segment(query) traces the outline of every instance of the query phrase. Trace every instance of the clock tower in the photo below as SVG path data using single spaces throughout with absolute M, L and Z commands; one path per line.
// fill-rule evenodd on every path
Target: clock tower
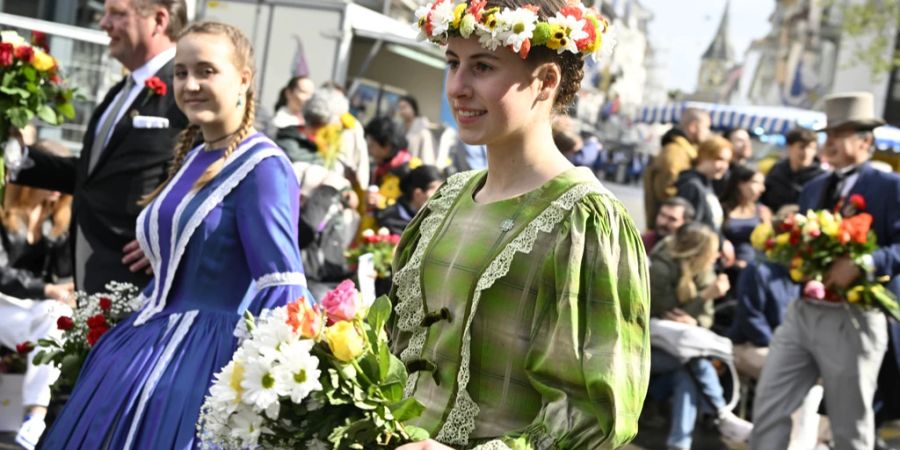
M 729 39 L 729 22 L 730 0 L 728 0 L 716 33 L 708 48 L 702 56 L 695 96 L 699 99 L 716 102 L 725 100 L 729 74 L 734 65 L 734 52 Z

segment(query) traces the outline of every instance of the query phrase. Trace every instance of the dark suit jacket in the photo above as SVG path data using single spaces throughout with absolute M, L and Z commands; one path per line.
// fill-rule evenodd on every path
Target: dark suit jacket
M 92 252 L 85 266 L 74 268 L 78 280 L 80 271 L 84 271 L 84 283 L 76 288 L 91 293 L 102 291 L 108 281 L 130 282 L 142 288 L 150 279 L 142 273 L 132 274 L 121 262 L 123 246 L 135 238 L 136 219 L 142 208 L 137 203 L 142 196 L 150 192 L 164 180 L 171 160 L 177 135 L 187 124 L 187 119 L 174 103 L 172 80 L 173 64 L 171 60 L 157 72 L 156 76 L 165 81 L 169 88 L 165 96 L 154 95 L 149 89 L 144 89 L 127 109 L 112 131 L 108 142 L 92 172 L 88 172 L 91 149 L 99 119 L 124 85 L 124 79 L 112 88 L 92 114 L 84 137 L 81 157 L 59 157 L 33 147 L 28 155 L 35 163 L 34 167 L 21 171 L 16 178 L 16 183 L 70 193 L 74 195 L 71 243 L 76 241 L 76 227 L 80 228 Z M 135 115 L 165 117 L 169 119 L 169 129 L 135 129 L 130 118 Z

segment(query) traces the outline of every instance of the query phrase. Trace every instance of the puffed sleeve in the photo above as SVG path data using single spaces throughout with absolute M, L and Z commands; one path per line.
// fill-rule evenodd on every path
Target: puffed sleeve
M 526 441 L 534 449 L 609 449 L 622 447 L 635 437 L 649 378 L 649 290 L 646 257 L 640 235 L 620 203 L 605 195 L 591 194 L 576 205 L 567 221 L 563 223 L 554 248 L 544 267 L 544 277 L 552 277 L 553 283 L 545 283 L 538 294 L 533 342 L 526 359 L 526 371 L 534 388 L 542 394 L 543 407 L 528 428 L 500 439 L 504 445 L 514 448 Z M 498 440 L 484 444 L 485 448 L 500 448 Z
M 257 292 L 248 305 L 249 311 L 255 315 L 265 308 L 279 307 L 304 295 L 310 302 L 314 301 L 307 288 L 298 242 L 299 202 L 299 185 L 286 158 L 278 156 L 264 158 L 237 187 L 237 224 L 239 234 L 250 271 L 255 282 Z

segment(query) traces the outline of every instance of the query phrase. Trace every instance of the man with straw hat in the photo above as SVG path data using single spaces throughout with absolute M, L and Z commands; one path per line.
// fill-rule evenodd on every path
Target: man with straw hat
M 888 346 L 887 317 L 880 311 L 842 302 L 829 302 L 804 298 L 790 303 L 783 323 L 775 333 L 756 393 L 750 449 L 787 448 L 791 427 L 790 415 L 801 403 L 805 394 L 821 377 L 836 449 L 873 449 L 876 442 L 873 403 L 880 368 Z M 869 257 L 854 261 L 844 257 L 836 258 L 823 281 L 828 288 L 845 289 L 859 277 L 891 276 L 888 288 L 895 293 L 900 293 L 900 249 L 900 176 L 876 170 L 868 163 L 874 143 L 873 129 L 885 123 L 875 116 L 873 94 L 862 92 L 832 94 L 824 100 L 828 125 L 820 131 L 828 135 L 823 150 L 835 171 L 817 177 L 805 186 L 799 199 L 800 211 L 815 209 L 841 210 L 846 199 L 855 194 L 861 195 L 866 203 L 865 211 L 873 216 L 872 230 L 876 233 L 879 249 Z M 843 214 L 853 212 L 843 207 Z

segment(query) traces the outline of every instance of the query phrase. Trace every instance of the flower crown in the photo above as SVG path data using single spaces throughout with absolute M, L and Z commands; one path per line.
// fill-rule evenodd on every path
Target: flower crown
M 578 0 L 572 0 L 552 17 L 544 20 L 538 16 L 539 7 L 532 5 L 527 5 L 515 9 L 494 7 L 486 8 L 486 0 L 436 0 L 417 9 L 416 14 L 420 40 L 428 40 L 443 46 L 451 35 L 458 35 L 465 38 L 475 35 L 483 47 L 493 50 L 500 46 L 506 46 L 525 59 L 533 46 L 545 46 L 561 54 L 567 51 L 585 57 L 589 55 L 599 56 L 605 34 L 609 28 L 607 20 L 595 10 L 587 8 Z

